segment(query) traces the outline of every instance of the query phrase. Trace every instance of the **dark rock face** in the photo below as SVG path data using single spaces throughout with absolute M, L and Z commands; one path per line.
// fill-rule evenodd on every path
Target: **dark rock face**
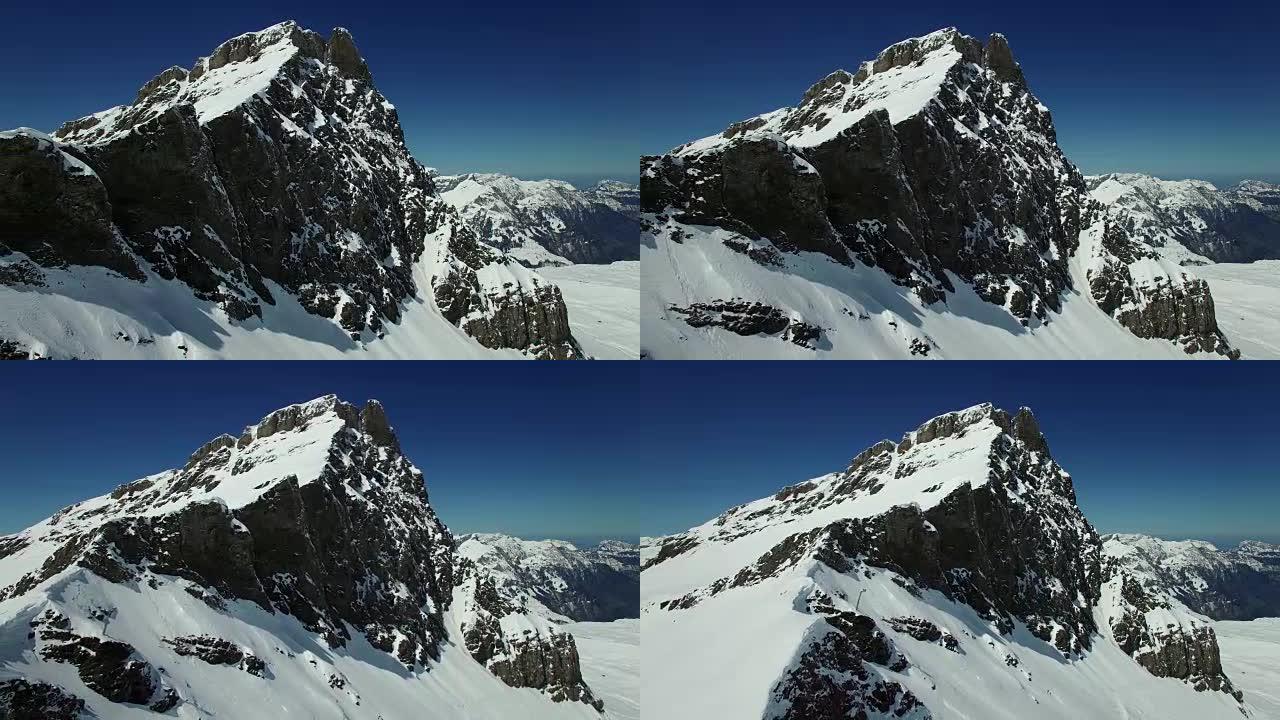
M 335 437 L 321 478 L 301 485 L 293 476 L 264 491 L 259 499 L 233 511 L 218 502 L 191 503 L 179 511 L 155 518 L 133 517 L 108 522 L 83 563 L 96 573 L 116 582 L 141 578 L 140 569 L 190 580 L 220 596 L 254 601 L 268 611 L 289 613 L 337 647 L 349 640 L 348 625 L 361 631 L 373 646 L 394 655 L 407 666 L 416 666 L 438 656 L 438 644 L 445 635 L 442 614 L 451 601 L 453 540 L 428 505 L 422 475 L 398 451 L 386 452 L 389 430 L 380 407 L 371 403 L 362 411 L 335 399 L 320 405 L 295 406 L 272 414 L 244 437 L 261 439 L 302 427 L 318 412 L 336 412 L 349 426 Z M 158 489 L 142 489 L 132 501 L 143 507 L 194 491 L 230 459 L 228 435 L 200 450 L 163 497 Z M 368 502 L 351 502 L 347 487 L 357 489 Z M 393 527 L 387 516 L 399 518 Z
M 15 148 L 0 164 L 0 243 L 28 253 L 40 265 L 99 264 L 141 281 L 135 255 L 161 277 L 189 284 L 197 298 L 218 303 L 236 322 L 262 315 L 262 304 L 276 304 L 268 280 L 296 298 L 308 312 L 330 319 L 356 339 L 378 337 L 401 318 L 403 306 L 429 289 L 416 287 L 412 269 L 430 243 L 441 242 L 440 261 L 455 270 L 432 279 L 430 291 L 441 306 L 452 304 L 459 285 L 470 285 L 474 295 L 449 320 L 475 317 L 463 327 L 488 347 L 521 349 L 549 358 L 575 355 L 557 288 L 487 287 L 474 272 L 486 264 L 509 264 L 509 258 L 484 246 L 473 231 L 446 233 L 447 226 L 459 223 L 456 212 L 439 200 L 428 173 L 409 155 L 396 111 L 374 87 L 370 73 L 347 30 L 335 29 L 329 41 L 290 22 L 228 40 L 188 71 L 171 67 L 144 86 L 134 103 L 67 123 L 56 132 L 58 143 L 18 135 L 0 142 Z M 86 173 L 59 159 L 72 152 L 93 169 Z M 481 265 L 457 261 L 454 254 L 483 258 Z
M 491 577 L 469 560 L 463 559 L 459 565 L 459 583 L 471 590 L 471 610 L 475 619 L 463 626 L 466 650 L 509 686 L 535 688 L 543 691 L 556 702 L 583 702 L 599 710 L 603 709 L 603 702 L 596 698 L 583 680 L 575 641 L 571 635 L 547 628 L 545 632 L 529 630 L 518 636 L 507 635 L 502 631 L 501 618 L 523 610 L 498 589 Z
M 188 636 L 164 640 L 172 646 L 178 655 L 195 657 L 209 664 L 234 666 L 245 672 L 260 677 L 267 671 L 265 662 L 251 653 L 247 653 L 228 641 L 208 636 Z
M 79 635 L 69 630 L 66 618 L 47 610 L 46 613 L 32 622 L 38 640 L 37 653 L 43 659 L 75 666 L 81 679 L 89 688 L 112 702 L 149 706 L 154 711 L 163 713 L 177 705 L 180 700 L 176 692 L 162 683 L 160 674 L 127 643 L 95 637 Z
M 30 682 L 20 678 L 0 681 L 0 718 L 7 720 L 77 720 L 85 716 L 85 705 L 84 701 L 57 687 L 42 682 Z
M 810 640 L 800 658 L 771 691 L 774 709 L 766 713 L 765 720 L 833 720 L 848 718 L 886 717 L 925 720 L 933 716 L 913 694 L 900 684 L 884 677 L 869 666 L 882 664 L 882 642 L 865 643 L 869 633 L 837 630 L 820 633 Z M 852 624 L 854 628 L 864 628 L 866 622 Z
M 706 303 L 696 303 L 686 308 L 672 307 L 673 311 L 685 316 L 687 324 L 695 328 L 714 326 L 723 328 L 739 335 L 773 335 L 802 347 L 813 349 L 822 334 L 822 329 L 791 317 L 779 309 L 759 302 L 751 302 L 739 299 L 732 299 Z
M 1159 627 L 1150 626 L 1143 614 L 1158 608 L 1169 609 L 1169 603 L 1160 596 L 1147 590 L 1139 580 L 1108 562 L 1108 580 L 1120 584 L 1120 612 L 1111 617 L 1112 630 L 1117 644 L 1153 675 L 1184 680 L 1200 691 L 1220 691 L 1230 693 L 1239 701 L 1244 695 L 1234 688 L 1222 669 L 1215 632 L 1208 624 L 1169 624 Z
M 947 300 L 957 276 L 981 298 L 1004 309 L 1025 326 L 1051 320 L 1073 286 L 1069 261 L 1081 250 L 1080 235 L 1103 211 L 1089 196 L 1084 178 L 1060 151 L 1050 113 L 1031 92 L 1004 36 L 994 35 L 985 43 L 949 29 L 894 45 L 853 73 L 837 71 L 808 89 L 799 105 L 732 125 L 719 136 L 681 146 L 666 155 L 641 159 L 642 221 L 647 232 L 681 243 L 680 225 L 716 226 L 783 253 L 814 250 L 841 264 L 856 262 L 883 269 L 895 283 L 911 290 L 925 305 Z M 1216 326 L 1209 290 L 1203 284 L 1147 289 L 1118 267 L 1104 280 L 1155 306 L 1117 319 L 1139 336 L 1173 339 L 1190 351 L 1229 352 Z M 885 96 L 937 78 L 937 94 L 917 112 L 894 118 L 882 107 Z
M 134 279 L 144 277 L 124 244 L 116 235 L 112 225 L 111 206 L 102 180 L 77 159 L 51 141 L 33 134 L 0 134 L 0 256 L 11 250 L 22 252 L 41 265 L 57 267 L 69 264 L 102 266 Z

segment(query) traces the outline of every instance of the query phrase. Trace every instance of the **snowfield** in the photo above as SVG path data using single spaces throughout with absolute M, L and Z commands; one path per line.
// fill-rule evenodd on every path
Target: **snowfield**
M 640 672 L 640 627 L 638 619 L 623 619 L 610 622 L 585 622 L 566 625 L 562 629 L 573 635 L 576 641 L 583 669 L 583 678 L 605 703 L 605 719 L 610 720 L 637 720 L 641 719 L 640 696 L 641 677 Z
M 1195 268 L 1196 274 L 1208 282 L 1214 297 L 1218 322 L 1229 340 L 1242 351 L 1242 357 L 1249 359 L 1280 359 L 1280 260 L 1262 260 L 1251 263 L 1223 263 L 1206 265 Z
M 597 359 L 638 359 L 640 352 L 640 321 L 639 317 L 641 265 L 638 261 L 619 261 L 606 265 L 572 265 L 560 267 L 546 266 L 539 268 L 538 273 L 560 287 L 567 308 L 571 330 L 586 353 Z
M 1255 717 L 1261 720 L 1280 720 L 1280 618 L 1262 618 L 1249 621 L 1221 621 L 1214 624 L 1220 647 L 1223 667 L 1256 710 Z

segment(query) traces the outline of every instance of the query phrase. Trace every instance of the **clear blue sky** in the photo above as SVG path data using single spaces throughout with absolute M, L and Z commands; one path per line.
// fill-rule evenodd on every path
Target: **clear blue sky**
M 99 495 L 128 480 L 180 465 L 202 443 L 224 432 L 235 434 L 276 408 L 331 393 L 357 404 L 373 397 L 382 400 L 407 456 L 424 471 L 430 498 L 444 522 L 455 532 L 500 531 L 531 538 L 584 539 L 639 536 L 642 525 L 637 509 L 645 491 L 640 461 L 646 453 L 634 441 L 633 417 L 643 389 L 624 380 L 622 363 L 531 364 L 511 363 L 312 362 L 293 363 L 195 362 L 6 363 L 0 386 L 0 533 L 16 532 L 76 501 Z
M 872 361 L 833 363 L 644 363 L 635 381 L 652 390 L 637 412 L 636 440 L 652 451 L 646 458 L 644 515 L 648 534 L 676 532 L 710 519 L 729 507 L 774 493 L 783 486 L 844 468 L 854 455 L 883 438 L 895 439 L 935 415 L 988 401 L 1012 411 L 1025 404 L 1035 411 L 1055 458 L 1073 475 L 1082 509 L 1101 532 L 1135 531 L 1174 537 L 1280 539 L 1280 452 L 1274 424 L 1280 401 L 1280 373 L 1274 363 L 975 362 L 901 363 Z
M 806 0 L 693 3 L 656 0 L 645 5 L 655 24 L 636 89 L 655 98 L 643 136 L 647 153 L 662 152 L 685 141 L 721 131 L 729 123 L 797 102 L 810 85 L 837 68 L 853 69 L 893 42 L 951 25 L 984 40 L 992 31 L 1005 33 L 1037 96 L 1052 110 L 1064 151 L 1086 172 L 1143 171 L 1170 178 L 1203 177 L 1219 182 L 1247 176 L 1280 179 L 1280 62 L 1276 52 L 1280 5 L 1252 0 L 1221 0 L 1211 3 L 1081 0 L 1069 3 L 917 1 L 864 4 Z
M 72 0 L 54 3 L 27 3 L 4 12 L 4 39 L 0 47 L 0 129 L 28 125 L 48 132 L 66 121 L 132 100 L 141 85 L 172 64 L 187 67 L 227 38 L 291 19 L 326 36 L 335 25 L 349 28 L 371 68 L 377 87 L 397 106 L 410 148 L 421 162 L 446 172 L 499 171 L 530 178 L 555 177 L 581 182 L 604 176 L 630 178 L 638 174 L 638 157 L 645 148 L 636 131 L 648 121 L 641 116 L 650 106 L 632 84 L 638 71 L 639 5 L 634 3 L 550 2 L 392 2 L 373 0 L 357 3 L 326 0 L 194 3 L 154 2 L 107 3 Z
M 306 362 L 302 363 L 8 363 L 0 392 L 1 532 L 16 531 L 74 501 L 107 491 L 122 482 L 182 463 L 199 444 L 222 432 L 237 432 L 274 408 L 331 392 L 358 403 L 371 396 L 383 401 L 409 455 L 424 471 L 433 502 L 454 531 L 500 530 L 530 537 L 657 534 L 678 531 L 709 519 L 728 507 L 775 492 L 779 487 L 843 468 L 853 455 L 882 438 L 895 439 L 936 414 L 987 401 L 1011 410 L 1026 404 L 1036 412 L 1056 459 L 1073 475 L 1084 512 L 1101 531 L 1138 531 L 1171 537 L 1280 539 L 1280 454 L 1274 433 L 1280 378 L 1273 363 L 946 362 L 942 363 L 597 363 L 551 364 Z

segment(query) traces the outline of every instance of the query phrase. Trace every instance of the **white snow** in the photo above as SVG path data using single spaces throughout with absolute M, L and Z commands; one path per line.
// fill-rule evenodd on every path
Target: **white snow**
M 640 695 L 640 646 L 641 642 L 639 619 L 623 619 L 610 622 L 584 622 L 565 625 L 562 629 L 573 635 L 578 649 L 584 679 L 595 695 L 604 701 L 604 720 L 641 720 Z
M 1215 302 L 1215 313 L 1220 327 L 1234 346 L 1242 350 L 1242 358 L 1257 359 L 1280 359 L 1280 260 L 1262 260 L 1251 263 L 1223 263 L 1195 267 L 1196 274 L 1207 281 Z
M 1235 686 L 1244 692 L 1246 702 L 1254 706 L 1257 720 L 1280 720 L 1280 618 L 1261 618 L 1250 621 L 1221 621 L 1214 623 L 1220 649 L 1221 660 L 1224 670 Z
M 785 267 L 766 267 L 724 245 L 723 241 L 737 236 L 722 228 L 682 225 L 683 242 L 673 242 L 664 231 L 641 242 L 641 350 L 653 359 L 911 359 L 910 344 L 913 338 L 932 341 L 931 359 L 1134 359 L 1186 359 L 1191 357 L 1169 341 L 1138 338 L 1101 310 L 1087 291 L 1088 258 L 1093 257 L 1085 237 L 1072 262 L 1073 290 L 1064 294 L 1061 313 L 1050 313 L 1049 322 L 1023 326 L 1011 313 L 978 297 L 969 285 L 952 276 L 957 292 L 948 294 L 945 301 L 926 306 L 915 294 L 897 284 L 883 270 L 862 265 L 843 266 L 822 253 L 804 252 L 785 255 Z M 762 302 L 823 328 L 825 342 L 815 351 L 769 336 L 740 336 L 716 327 L 692 328 L 672 308 L 729 297 Z
M 606 265 L 577 264 L 560 267 L 544 266 L 538 272 L 561 289 L 568 312 L 570 328 L 587 354 L 598 359 L 638 359 L 640 346 L 640 321 L 639 314 L 641 277 L 639 261 L 619 261 Z

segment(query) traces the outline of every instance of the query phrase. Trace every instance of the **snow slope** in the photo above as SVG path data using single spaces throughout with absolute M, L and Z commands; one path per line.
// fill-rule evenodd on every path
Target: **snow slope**
M 1097 538 L 1075 506 L 1069 478 L 1053 463 L 1034 425 L 981 406 L 938 417 L 896 442 L 884 441 L 855 457 L 849 469 L 782 488 L 775 496 L 748 502 L 688 531 L 645 543 L 641 590 L 643 716 L 657 720 L 716 717 L 800 719 L 819 708 L 836 716 L 896 717 L 974 720 L 1036 718 L 1159 718 L 1171 720 L 1258 716 L 1247 693 L 1243 707 L 1228 692 L 1196 691 L 1188 682 L 1151 673 L 1116 642 L 1112 624 L 1117 604 L 1099 583 Z M 980 570 L 1023 561 L 1041 545 L 1051 566 L 1064 559 L 1083 564 L 1045 576 L 1026 569 L 1002 604 L 1032 594 L 1031 612 L 1004 618 L 984 609 L 984 593 L 962 590 Z M 988 487 L 1031 515 L 1008 522 L 1031 531 L 1011 544 L 999 526 L 1001 512 L 978 502 L 940 509 Z M 996 547 L 926 549 L 944 521 L 952 543 L 969 523 L 986 523 L 968 531 L 991 534 Z M 930 569 L 942 561 L 932 553 L 948 553 L 947 562 L 966 556 L 971 566 L 940 566 L 950 588 L 920 581 L 917 566 Z M 1091 631 L 1078 650 L 1067 650 L 1070 623 Z M 1186 623 L 1209 623 L 1183 608 L 1169 611 Z M 921 514 L 934 520 L 912 529 Z
M 604 702 L 605 718 L 612 720 L 637 720 L 641 719 L 640 698 L 640 628 L 638 619 L 622 619 L 609 622 L 583 622 L 566 625 L 563 629 L 575 637 L 582 660 L 584 679 Z
M 944 303 L 925 303 L 878 268 L 841 264 L 818 252 L 799 252 L 781 257 L 782 266 L 765 266 L 724 244 L 737 234 L 721 228 L 681 225 L 684 242 L 649 241 L 641 245 L 641 352 L 652 359 L 1071 359 L 1177 359 L 1215 357 L 1207 353 L 1189 355 L 1165 340 L 1139 338 L 1099 309 L 1088 294 L 1072 290 L 1065 293 L 1061 312 L 1052 314 L 1048 324 L 1034 320 L 1025 327 L 1003 309 L 979 298 L 967 284 L 959 283 Z M 732 297 L 780 308 L 785 316 L 822 328 L 824 334 L 816 347 L 786 342 L 767 334 L 737 335 L 716 327 L 691 328 L 672 307 L 685 307 L 709 297 Z M 1076 287 L 1088 288 L 1086 262 L 1072 262 L 1070 269 Z
M 1265 618 L 1248 621 L 1221 621 L 1214 624 L 1221 649 L 1223 666 L 1256 709 L 1256 717 L 1262 720 L 1280 720 L 1280 618 Z
M 539 273 L 560 288 L 569 312 L 569 321 L 573 334 L 587 355 L 597 359 L 638 359 L 640 352 L 640 296 L 641 264 L 636 261 L 618 261 L 607 265 L 571 265 L 560 267 L 546 266 L 539 268 Z
M 1224 332 L 1233 344 L 1241 350 L 1243 359 L 1280 359 L 1280 260 L 1260 260 L 1250 263 L 1220 263 L 1196 267 L 1196 273 L 1208 282 L 1214 296 L 1218 320 Z

